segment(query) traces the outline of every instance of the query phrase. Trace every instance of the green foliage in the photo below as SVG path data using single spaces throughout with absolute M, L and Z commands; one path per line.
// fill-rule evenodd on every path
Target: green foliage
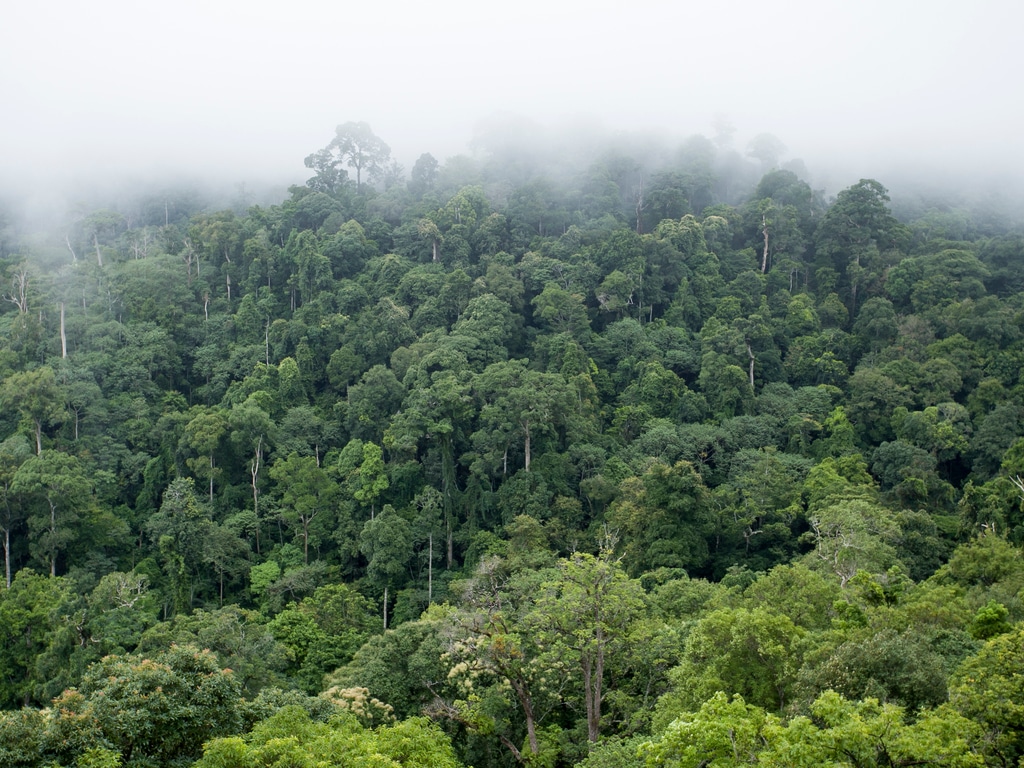
M 1019 626 L 1012 631 L 1000 634 L 988 641 L 977 653 L 962 664 L 950 680 L 950 703 L 955 709 L 981 726 L 991 742 L 990 748 L 996 758 L 1004 764 L 1011 765 L 1024 755 L 1024 677 L 1020 674 L 1024 661 L 1024 630 Z
M 160 560 L 166 578 L 165 601 L 175 613 L 190 610 L 195 590 L 195 582 L 203 570 L 206 538 L 214 525 L 196 498 L 192 478 L 176 478 L 167 489 L 159 511 L 146 522 L 150 538 L 158 548 Z
M 323 677 L 349 661 L 358 649 L 377 626 L 375 612 L 369 600 L 342 584 L 323 586 L 297 604 L 282 611 L 268 625 L 276 640 L 287 650 L 290 663 L 285 671 L 311 694 L 323 690 Z
M 440 691 L 435 685 L 445 680 L 448 672 L 442 661 L 446 646 L 441 634 L 447 610 L 435 607 L 418 620 L 405 622 L 383 633 L 370 637 L 349 662 L 328 676 L 324 687 L 342 689 L 365 688 L 370 696 L 387 704 L 400 720 L 418 714 Z M 428 686 L 433 687 L 437 693 L 432 693 Z
M 456 768 L 460 765 L 446 736 L 436 727 L 423 718 L 411 719 L 395 725 L 372 730 L 365 729 L 350 715 L 338 715 L 328 723 L 313 722 L 303 707 L 287 706 L 259 724 L 245 738 L 231 737 L 212 740 L 205 745 L 203 757 L 195 764 L 197 768 L 249 768 L 253 766 L 310 765 L 342 765 L 353 768 L 386 768 L 402 766 L 413 768 Z
M 0 764 L 47 766 L 188 764 L 203 738 L 225 735 L 204 761 L 303 765 L 341 760 L 329 750 L 352 746 L 351 759 L 446 764 L 434 726 L 402 720 L 430 711 L 469 765 L 634 765 L 661 758 L 632 741 L 682 715 L 663 764 L 876 765 L 1018 762 L 1016 724 L 984 696 L 1012 698 L 1012 649 L 1001 645 L 1024 617 L 1021 389 L 1020 237 L 985 204 L 930 202 L 924 212 L 866 178 L 826 200 L 790 170 L 769 170 L 758 182 L 756 164 L 705 139 L 597 153 L 582 145 L 541 160 L 510 152 L 505 138 L 482 134 L 477 158 L 419 159 L 406 186 L 386 144 L 364 123 L 347 123 L 305 161 L 314 176 L 278 204 L 218 212 L 174 191 L 89 212 L 65 233 L 2 228 L 0 341 L 0 532 L 10 585 L 0 595 L 0 707 L 62 702 L 57 709 L 0 714 Z M 201 734 L 170 655 L 187 646 L 210 649 L 250 701 L 224 701 Z M 984 643 L 993 680 L 976 687 L 950 672 Z M 747 157 L 773 165 L 779 142 L 761 135 Z M 68 261 L 46 244 L 64 242 L 93 258 Z M 125 702 L 99 714 L 101 691 Z
M 991 600 L 977 612 L 969 628 L 970 634 L 978 640 L 987 640 L 995 636 L 1011 631 L 1012 627 L 1007 620 L 1008 608 L 993 600 Z
M 873 698 L 883 702 L 898 704 L 912 713 L 923 707 L 936 707 L 947 699 L 946 680 L 949 670 L 941 651 L 941 637 L 931 633 L 910 629 L 905 631 L 887 630 L 868 635 L 856 633 L 832 649 L 827 659 L 805 667 L 801 672 L 801 686 L 807 699 L 813 699 L 825 691 L 834 691 L 852 700 Z
M 46 451 L 25 461 L 18 469 L 11 481 L 10 492 L 21 497 L 29 508 L 28 524 L 32 542 L 31 548 L 36 559 L 49 566 L 51 576 L 56 574 L 58 561 L 72 546 L 76 539 L 84 533 L 82 522 L 91 500 L 92 486 L 84 468 L 78 458 L 56 451 Z
M 718 690 L 738 694 L 766 708 L 781 712 L 792 700 L 796 672 L 800 664 L 799 644 L 806 631 L 793 624 L 786 616 L 759 607 L 751 609 L 721 609 L 712 612 L 697 622 L 687 638 L 682 663 L 669 673 L 673 688 L 659 700 L 654 723 L 656 728 L 663 727 L 682 712 L 695 710 Z
M 65 578 L 47 578 L 26 569 L 17 573 L 10 588 L 0 593 L 0 656 L 3 673 L 0 683 L 0 704 L 6 708 L 38 702 L 37 689 L 45 681 L 39 678 L 36 666 L 36 659 L 46 651 L 61 629 L 61 615 L 72 599 L 71 587 Z
M 37 455 L 42 453 L 42 440 L 43 428 L 56 421 L 62 420 L 64 413 L 53 370 L 47 366 L 36 369 L 13 374 L 5 378 L 0 395 L 0 399 L 6 408 L 18 411 L 32 426 L 35 439 Z
M 850 701 L 831 691 L 817 699 L 812 707 L 812 718 L 798 717 L 785 724 L 737 696 L 731 700 L 723 693 L 716 694 L 697 711 L 673 722 L 658 739 L 643 746 L 648 765 L 727 768 L 749 765 L 778 766 L 863 766 L 867 768 L 911 765 L 986 766 L 978 729 L 969 721 L 945 709 L 908 722 L 902 709 L 870 699 L 862 702 Z
M 689 462 L 681 461 L 672 466 L 656 463 L 640 477 L 627 479 L 621 486 L 620 498 L 609 512 L 608 521 L 619 530 L 624 540 L 624 555 L 627 570 L 632 576 L 662 566 L 698 568 L 704 564 L 709 551 L 704 536 L 710 529 L 710 507 L 708 491 L 700 477 Z
M 576 664 L 581 678 L 589 741 L 595 743 L 599 741 L 606 671 L 626 648 L 632 623 L 638 619 L 645 606 L 643 591 L 639 583 L 628 578 L 618 562 L 612 559 L 608 550 L 596 557 L 580 553 L 558 562 L 556 578 L 542 585 L 543 592 L 534 609 L 535 613 L 526 619 L 538 635 L 544 653 L 558 659 L 559 663 Z
M 896 553 L 893 544 L 899 534 L 899 527 L 884 508 L 860 499 L 850 499 L 810 511 L 807 519 L 811 529 L 805 536 L 814 549 L 806 556 L 807 564 L 835 574 L 844 586 L 859 570 L 884 571 L 896 562 Z
M 230 670 L 221 670 L 213 654 L 185 646 L 176 646 L 152 659 L 128 656 L 109 656 L 90 668 L 78 688 L 66 692 L 54 702 L 57 715 L 71 729 L 86 727 L 122 758 L 126 765 L 145 765 L 147 760 L 163 764 L 180 763 L 197 757 L 203 740 L 232 732 L 241 724 L 238 716 L 239 686 Z
M 278 459 L 270 469 L 270 476 L 277 482 L 281 493 L 279 514 L 284 523 L 293 531 L 294 538 L 302 544 L 303 562 L 308 564 L 310 547 L 317 547 L 330 527 L 331 518 L 339 491 L 337 485 L 320 465 L 316 457 L 298 455 L 293 453 L 286 458 Z
M 144 633 L 136 649 L 137 654 L 158 654 L 174 645 L 207 649 L 215 653 L 221 664 L 232 670 L 233 676 L 247 696 L 253 696 L 265 687 L 286 684 L 281 673 L 285 665 L 286 649 L 277 643 L 266 625 L 265 617 L 236 606 L 226 606 L 212 611 L 197 610 L 188 615 L 178 614 L 168 621 L 158 623 Z

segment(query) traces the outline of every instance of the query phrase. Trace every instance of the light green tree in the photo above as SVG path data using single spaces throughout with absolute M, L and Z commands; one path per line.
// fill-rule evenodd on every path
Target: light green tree
M 860 499 L 846 499 L 808 512 L 807 518 L 811 529 L 807 536 L 815 548 L 806 556 L 808 565 L 824 569 L 835 574 L 844 586 L 860 569 L 872 572 L 885 571 L 898 560 L 892 544 L 900 532 L 899 526 L 888 511 L 868 501 Z
M 973 656 L 964 661 L 950 681 L 950 704 L 964 716 L 980 724 L 990 741 L 995 765 L 1016 765 L 1024 756 L 1024 639 L 1024 627 L 1017 625 L 1013 631 L 998 635 L 990 640 Z
M 148 761 L 165 765 L 197 758 L 203 741 L 234 732 L 239 726 L 240 685 L 232 672 L 221 668 L 212 652 L 185 646 L 175 646 L 151 659 L 133 656 L 108 656 L 90 668 L 78 688 L 65 692 L 55 703 L 57 711 L 70 720 L 79 718 L 97 730 L 97 735 L 116 749 L 127 765 L 144 764 Z
M 364 728 L 353 714 L 338 715 L 326 723 L 313 721 L 306 710 L 295 704 L 285 707 L 255 727 L 247 737 L 231 736 L 214 740 L 205 745 L 203 757 L 195 764 L 195 768 L 275 768 L 281 766 L 344 766 L 348 768 L 460 768 L 448 737 L 436 726 L 423 718 L 415 718 L 373 730 Z
M 457 686 L 454 700 L 437 698 L 428 710 L 432 716 L 451 720 L 475 732 L 495 735 L 518 762 L 528 763 L 542 755 L 542 736 L 539 722 L 552 704 L 557 691 L 557 680 L 565 674 L 566 662 L 545 659 L 538 644 L 539 637 L 530 630 L 527 618 L 535 608 L 535 598 L 545 576 L 542 572 L 512 570 L 509 563 L 496 556 L 481 561 L 471 578 L 459 585 L 459 608 L 451 614 L 444 632 L 445 652 L 451 666 L 448 679 Z M 511 720 L 510 706 L 518 710 L 525 735 L 521 749 L 516 740 L 522 733 Z
M 826 766 L 833 768 L 892 768 L 896 766 L 947 766 L 951 768 L 980 768 L 987 765 L 977 725 L 948 709 L 924 712 L 911 723 L 902 708 L 872 699 L 851 702 L 832 692 L 825 693 L 811 706 L 811 717 L 799 716 L 785 723 L 760 708 L 746 703 L 742 697 L 718 692 L 695 711 L 684 714 L 670 724 L 658 738 L 640 747 L 648 766 L 673 766 L 677 768 L 740 768 L 753 765 L 775 768 Z
M 583 692 L 588 739 L 593 745 L 599 740 L 606 677 L 611 661 L 626 648 L 631 624 L 638 619 L 645 607 L 644 592 L 639 582 L 629 578 L 609 549 L 604 549 L 596 556 L 580 553 L 558 561 L 555 578 L 543 584 L 533 613 L 527 621 L 539 634 L 546 653 L 559 660 L 576 664 Z
M 800 642 L 806 631 L 794 625 L 789 618 L 766 608 L 720 609 L 711 612 L 697 623 L 687 638 L 682 662 L 669 675 L 673 688 L 658 701 L 654 725 L 664 725 L 682 712 L 696 710 L 717 691 L 738 694 L 762 707 L 781 712 L 791 702 L 800 663 Z

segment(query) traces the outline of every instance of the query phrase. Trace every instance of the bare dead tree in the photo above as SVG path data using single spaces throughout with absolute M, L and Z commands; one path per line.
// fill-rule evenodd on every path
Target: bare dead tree
M 1020 491 L 1021 495 L 1021 499 L 1024 500 L 1024 478 L 1023 480 L 1019 474 L 1013 477 L 1009 478 L 1011 483 Z
M 4 300 L 16 305 L 19 309 L 19 313 L 24 314 L 28 311 L 27 293 L 28 281 L 28 272 L 26 267 L 22 265 L 16 271 L 12 277 L 12 293 L 3 295 Z

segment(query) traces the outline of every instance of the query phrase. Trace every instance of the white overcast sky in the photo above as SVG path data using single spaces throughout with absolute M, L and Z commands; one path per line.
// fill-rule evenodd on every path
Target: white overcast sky
M 367 120 L 407 168 L 420 153 L 430 151 L 441 160 L 465 148 L 479 119 L 501 112 L 525 116 L 545 126 L 591 117 L 610 130 L 656 130 L 684 136 L 711 132 L 716 114 L 725 114 L 736 127 L 738 148 L 755 133 L 772 132 L 789 148 L 789 157 L 842 159 L 864 175 L 879 175 L 884 161 L 1024 169 L 1024 46 L 1021 41 L 1024 4 L 1016 0 L 845 0 L 667 2 L 662 0 L 522 0 L 512 3 L 276 0 L 185 0 L 159 4 L 136 0 L 41 0 L 7 3 L 0 24 L 0 180 L 30 186 L 59 172 L 90 175 L 153 174 L 157 167 L 222 174 L 237 183 L 283 173 L 291 182 L 305 179 L 304 156 L 328 143 L 337 123 Z

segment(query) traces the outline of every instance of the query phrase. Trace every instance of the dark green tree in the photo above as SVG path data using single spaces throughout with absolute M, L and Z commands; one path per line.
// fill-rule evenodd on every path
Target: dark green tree
M 22 499 L 29 509 L 28 523 L 31 540 L 30 548 L 37 559 L 48 565 L 51 577 L 56 575 L 58 560 L 83 532 L 81 525 L 83 516 L 93 502 L 93 485 L 85 468 L 76 457 L 57 451 L 46 451 L 25 461 L 15 473 L 10 486 L 11 492 Z
M 337 484 L 318 463 L 315 457 L 294 454 L 276 460 L 270 469 L 270 477 L 275 481 L 279 495 L 279 516 L 288 528 L 292 529 L 295 538 L 302 543 L 303 562 L 308 565 L 310 546 L 318 547 L 331 526 L 339 491 Z

